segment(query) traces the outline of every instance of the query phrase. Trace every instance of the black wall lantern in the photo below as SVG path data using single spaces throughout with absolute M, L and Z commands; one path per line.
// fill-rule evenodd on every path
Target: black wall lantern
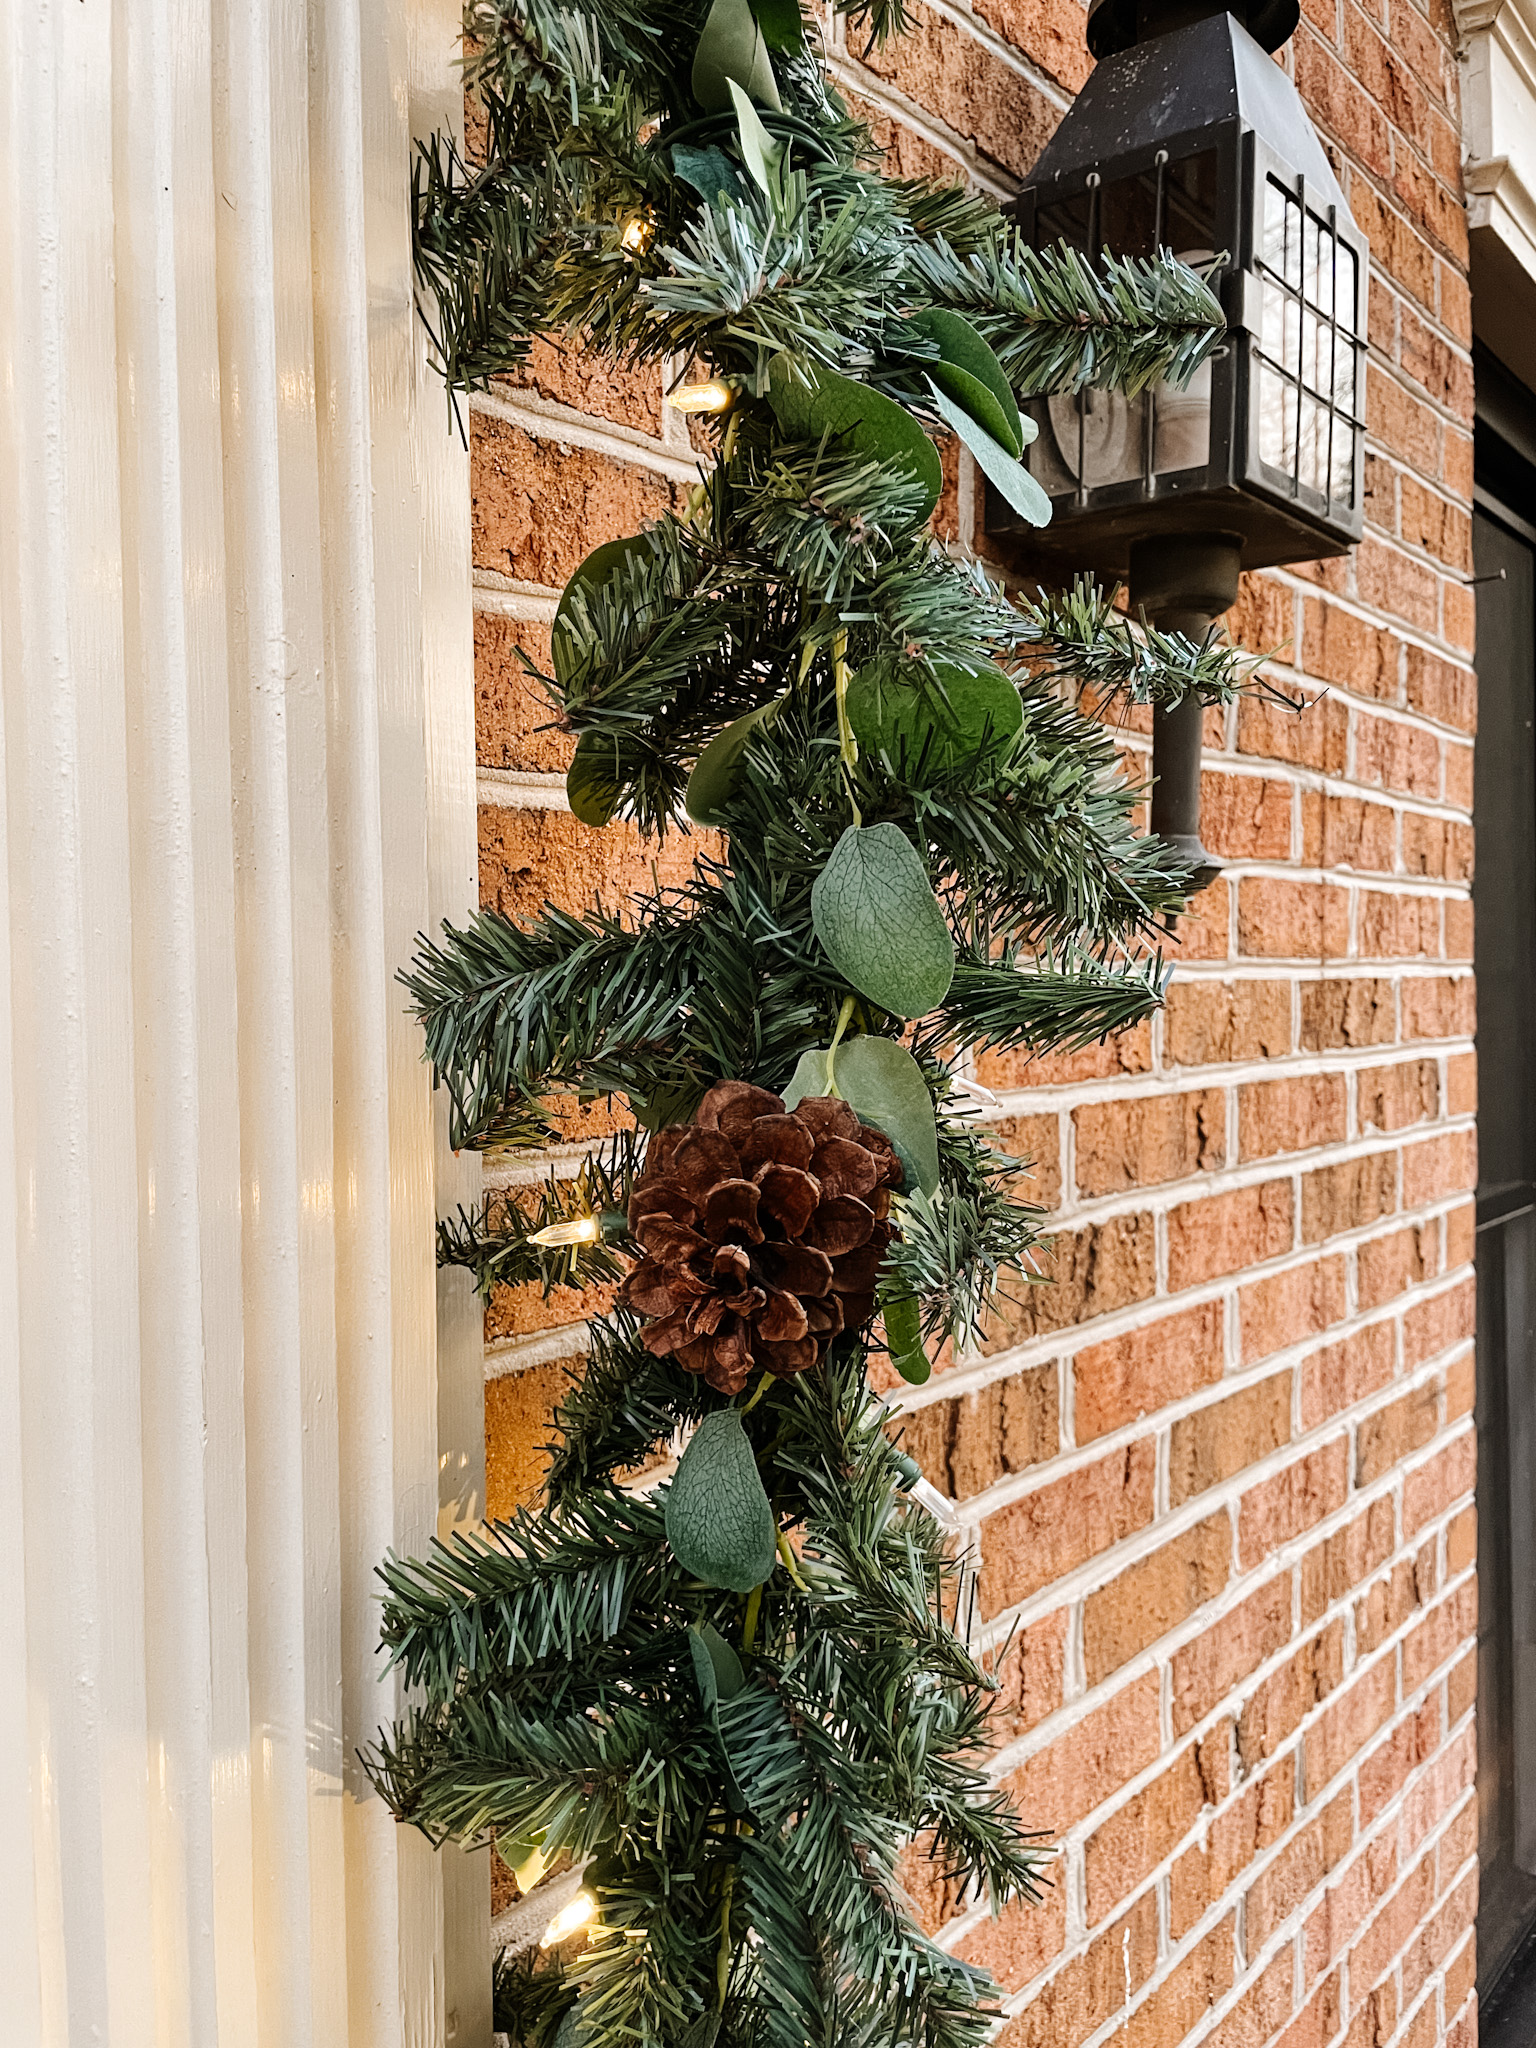
M 1129 582 L 1131 602 L 1155 623 L 1198 635 L 1235 599 L 1239 569 L 1345 553 L 1363 532 L 1363 418 L 1367 247 L 1293 84 L 1270 58 L 1298 22 L 1297 0 L 1257 0 L 1226 13 L 1212 0 L 1092 0 L 1086 38 L 1098 64 L 1011 208 L 1037 247 L 1064 241 L 1091 254 L 1150 255 L 1163 247 L 1194 263 L 1227 254 L 1218 284 L 1229 326 L 1227 347 L 1180 392 L 1159 384 L 1133 399 L 1105 391 L 1050 397 L 1031 406 L 1040 431 L 1028 452 L 1030 467 L 1053 501 L 1053 523 L 1030 542 L 1045 574 L 1090 568 Z M 1155 720 L 1153 824 L 1216 873 L 1198 840 L 1200 706 L 1192 699 Z M 996 534 L 1024 530 L 1016 514 L 989 493 L 988 528 Z

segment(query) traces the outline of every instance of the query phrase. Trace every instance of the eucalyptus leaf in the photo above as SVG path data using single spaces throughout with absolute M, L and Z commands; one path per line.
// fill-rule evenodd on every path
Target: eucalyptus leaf
M 743 160 L 749 173 L 767 197 L 773 198 L 775 176 L 784 155 L 784 145 L 774 143 L 751 101 L 733 78 L 728 84 L 736 117 Z
M 929 378 L 929 383 L 937 409 L 970 450 L 989 481 L 1002 493 L 1011 506 L 1034 526 L 1046 526 L 1051 518 L 1050 500 L 1038 481 L 978 422 Z
M 750 0 L 752 11 L 771 50 L 799 51 L 804 41 L 804 26 L 797 0 Z
M 701 1700 L 707 1712 L 713 1713 L 718 1700 L 733 1698 L 745 1684 L 745 1675 L 737 1653 L 712 1625 L 706 1623 L 688 1630 L 689 1646 Z
M 995 354 L 977 330 L 959 314 L 944 308 L 933 308 L 914 316 L 910 324 L 940 347 L 940 362 L 927 366 L 929 376 L 989 432 L 1015 459 L 1022 453 L 1026 437 L 1017 401 Z
M 731 1407 L 706 1416 L 686 1447 L 667 1492 L 664 1519 L 668 1542 L 684 1570 L 706 1584 L 745 1594 L 766 1581 L 776 1557 L 776 1532 L 773 1516 L 739 1411 Z
M 710 205 L 719 197 L 740 198 L 744 188 L 737 169 L 723 151 L 713 145 L 697 148 L 681 142 L 672 146 L 671 157 L 675 175 L 689 185 Z
M 707 113 L 728 114 L 734 111 L 729 87 L 733 80 L 756 102 L 780 110 L 781 102 L 765 35 L 746 0 L 713 0 L 695 54 L 691 77 L 693 96 Z
M 866 1033 L 841 1044 L 831 1058 L 833 1083 L 861 1120 L 887 1135 L 902 1162 L 904 1190 L 934 1193 L 940 1183 L 936 1117 L 931 1095 L 915 1058 L 893 1040 Z M 827 1049 L 818 1049 L 803 1054 L 782 1096 L 791 1111 L 803 1098 L 830 1093 Z
M 619 800 L 620 788 L 615 771 L 612 738 L 596 733 L 587 733 L 579 739 L 567 776 L 567 797 L 572 812 L 582 823 L 601 829 L 611 821 Z
M 802 365 L 806 382 L 794 376 L 781 355 L 775 362 L 769 386 L 769 399 L 784 432 L 798 439 L 818 440 L 825 434 L 846 436 L 858 452 L 887 466 L 904 467 L 922 485 L 925 499 L 912 524 L 925 522 L 936 504 L 944 481 L 938 450 L 915 418 L 896 402 L 862 384 L 825 369 Z
M 582 631 L 580 617 L 586 605 L 632 559 L 645 553 L 647 545 L 644 535 L 634 535 L 601 544 L 584 558 L 568 581 L 560 599 L 551 628 L 552 663 L 557 681 L 565 685 L 579 660 Z
M 932 1367 L 922 1341 L 920 1306 L 915 1296 L 905 1296 L 884 1304 L 881 1311 L 888 1349 L 895 1369 L 909 1384 L 922 1385 L 931 1375 Z
M 978 672 L 942 665 L 936 667 L 937 684 L 926 689 L 874 663 L 853 676 L 846 695 L 847 713 L 855 735 L 863 747 L 884 751 L 900 770 L 916 770 L 920 760 L 926 769 L 945 770 L 972 760 L 990 739 L 992 753 L 1005 751 L 1023 724 L 1022 700 L 1015 684 L 995 666 Z
M 684 797 L 685 810 L 696 823 L 717 828 L 725 826 L 724 808 L 736 789 L 742 758 L 752 731 L 785 701 L 781 697 L 738 718 L 716 735 L 703 750 L 689 778 Z
M 944 1001 L 954 975 L 954 942 L 918 853 L 896 825 L 884 823 L 869 827 L 851 826 L 844 832 L 811 890 L 811 914 L 816 934 L 836 969 L 858 990 L 885 1011 L 909 1019 L 926 1015 Z

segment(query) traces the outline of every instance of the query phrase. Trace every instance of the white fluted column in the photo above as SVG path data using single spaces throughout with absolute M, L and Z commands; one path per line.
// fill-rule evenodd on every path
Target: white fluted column
M 380 2048 L 487 2038 L 484 1858 L 438 1859 L 373 1799 L 354 1754 L 397 1703 L 380 1676 L 373 1566 L 480 1508 L 479 1353 L 473 1306 L 433 1272 L 434 1211 L 474 1194 L 474 1162 L 450 1159 L 396 976 L 418 932 L 473 902 L 475 858 L 467 472 L 411 310 L 408 206 L 412 134 L 457 117 L 456 10 L 435 0 L 0 0 L 0 1060 L 0 1748 L 0 1963 L 6 2040 L 119 2048 Z

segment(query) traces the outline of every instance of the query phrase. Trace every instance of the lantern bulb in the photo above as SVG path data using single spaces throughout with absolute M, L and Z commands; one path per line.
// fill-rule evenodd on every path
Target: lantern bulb
M 621 239 L 623 248 L 634 254 L 644 254 L 650 247 L 655 235 L 655 221 L 650 215 L 640 214 L 630 219 L 624 229 Z
M 596 1242 L 601 1234 L 601 1221 L 596 1215 L 587 1215 L 551 1224 L 531 1234 L 528 1242 L 543 1247 L 558 1247 L 590 1244 Z
M 680 386 L 666 398 L 666 403 L 680 412 L 718 413 L 726 410 L 734 403 L 735 393 L 731 385 L 718 378 L 702 382 Z
M 593 1894 L 584 1888 L 577 1893 L 552 1919 L 541 1938 L 540 1948 L 546 1950 L 568 1939 L 591 1921 L 597 1912 L 597 1902 Z

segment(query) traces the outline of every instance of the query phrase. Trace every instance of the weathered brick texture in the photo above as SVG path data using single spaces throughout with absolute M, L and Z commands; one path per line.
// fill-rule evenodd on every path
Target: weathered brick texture
M 1441 0 L 1309 0 L 1287 54 L 1372 248 L 1367 531 L 1355 558 L 1247 577 L 1231 626 L 1310 707 L 1302 718 L 1256 699 L 1208 720 L 1204 818 L 1228 869 L 1177 934 L 1172 995 L 1159 1018 L 1109 1045 L 1053 1059 L 982 1055 L 976 1076 L 999 1093 L 998 1136 L 1037 1161 L 1038 1195 L 1058 1219 L 1050 1282 L 1000 1306 L 977 1358 L 950 1360 L 908 1404 L 907 1442 L 972 1526 L 984 1638 L 1000 1650 L 997 1773 L 1061 1849 L 1048 1903 L 991 1921 L 917 1856 L 907 1863 L 914 1899 L 959 1951 L 991 1965 L 1009 1992 L 1008 2048 L 1265 2048 L 1471 2048 L 1474 2039 L 1472 1208 L 1475 1173 L 1471 873 L 1470 324 L 1453 23 Z M 659 405 L 659 387 L 543 350 L 473 411 L 483 895 L 522 915 L 543 899 L 617 901 L 651 857 L 628 833 L 588 834 L 563 806 L 567 749 L 518 656 L 542 660 L 559 585 L 587 549 L 674 502 L 693 465 L 687 429 Z M 828 31 L 833 69 L 904 175 L 956 172 L 1001 195 L 1027 168 L 1087 72 L 1079 0 L 914 0 L 915 39 L 863 62 Z M 488 1464 L 493 1512 L 536 1486 L 550 1403 L 583 1350 L 576 1297 L 502 1297 L 488 1317 Z M 978 496 L 968 463 L 949 464 L 946 528 L 973 529 Z M 1143 756 L 1147 721 L 1134 719 L 1123 746 Z

